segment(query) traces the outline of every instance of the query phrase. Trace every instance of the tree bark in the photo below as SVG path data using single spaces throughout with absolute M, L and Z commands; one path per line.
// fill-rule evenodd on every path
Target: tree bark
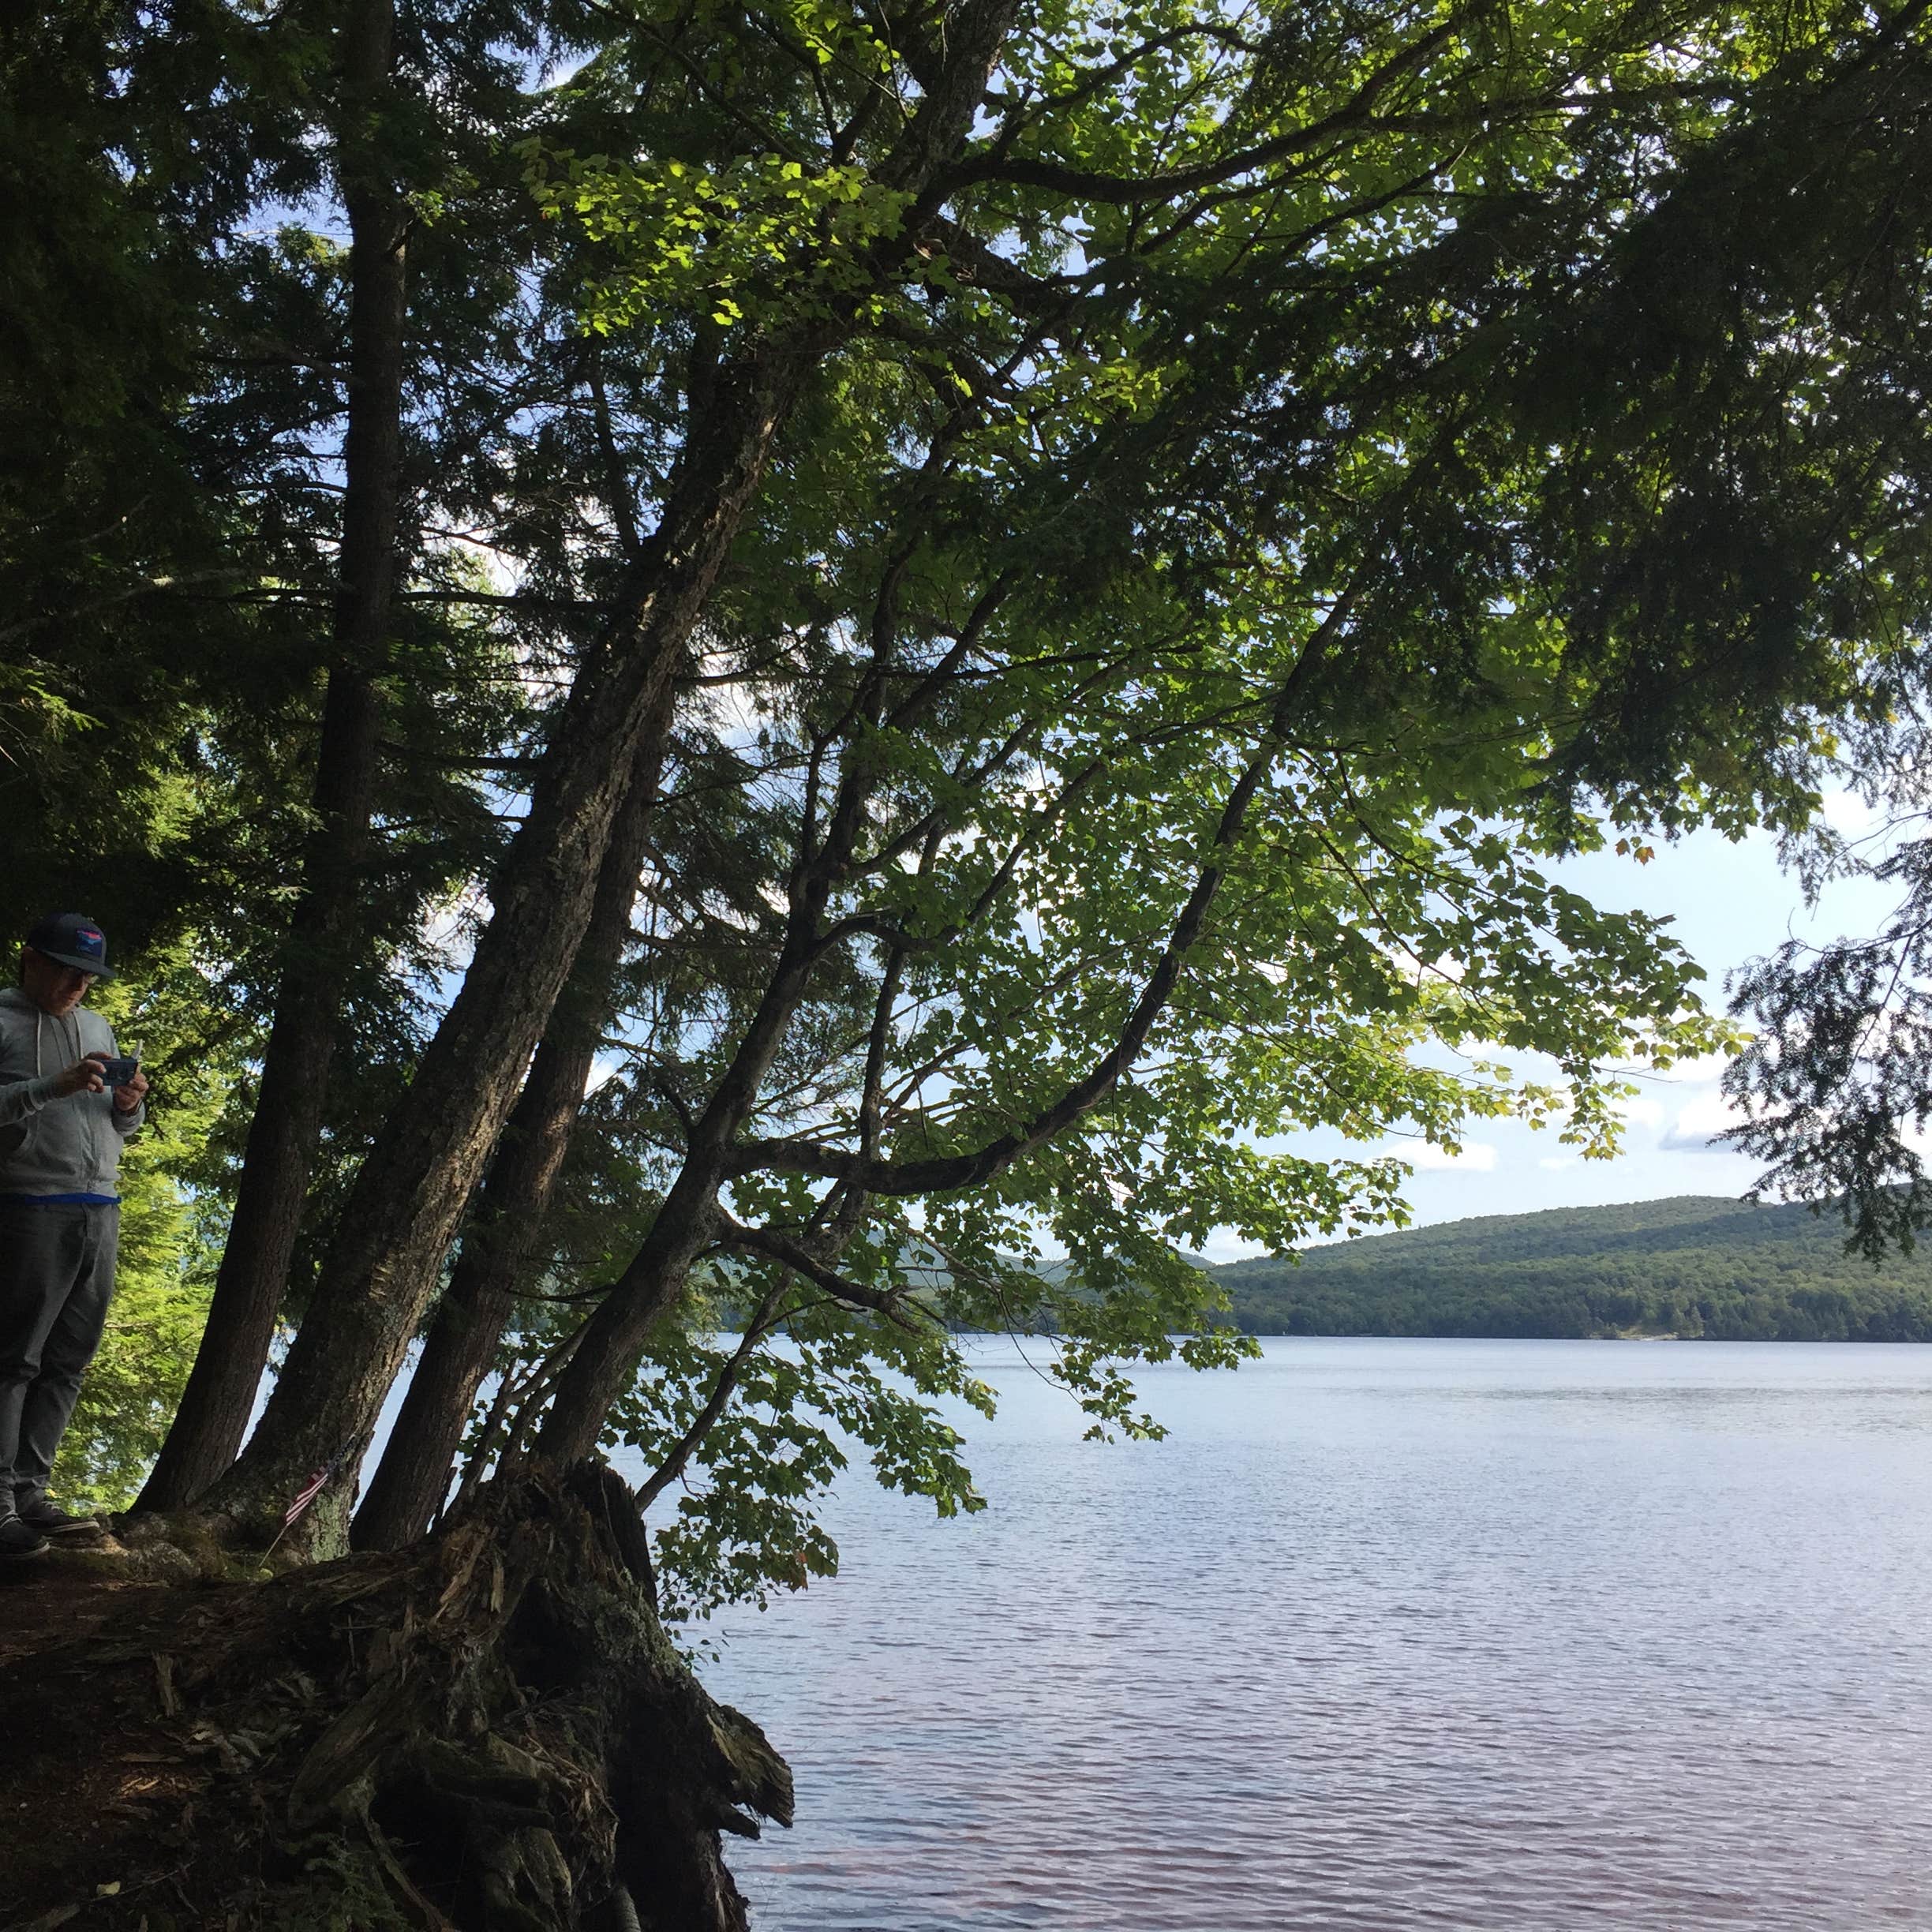
M 608 1410 L 628 1386 L 651 1328 L 676 1296 L 696 1258 L 714 1236 L 720 1190 L 732 1171 L 733 1148 L 810 984 L 831 889 L 854 848 L 873 783 L 858 766 L 848 766 L 822 844 L 814 856 L 808 852 L 814 827 L 802 821 L 785 940 L 759 1003 L 731 1061 L 689 1136 L 685 1159 L 638 1251 L 586 1324 L 537 1438 L 537 1456 L 557 1465 L 593 1451 Z M 876 680 L 859 706 L 875 715 L 883 687 Z
M 730 1146 L 752 1104 L 806 987 L 810 970 L 807 948 L 788 946 L 747 1038 L 694 1133 L 687 1157 L 639 1250 L 586 1324 L 537 1440 L 537 1457 L 553 1465 L 575 1459 L 581 1441 L 597 1442 L 608 1409 L 628 1386 L 651 1328 L 680 1290 L 695 1260 L 713 1238 L 718 1192 L 731 1173 Z
M 318 1140 L 357 927 L 357 906 L 373 811 L 381 707 L 376 687 L 395 589 L 402 455 L 401 402 L 406 290 L 406 206 L 371 151 L 391 77 L 395 25 L 393 0 L 354 0 L 344 25 L 340 140 L 345 204 L 351 234 L 350 335 L 342 538 L 331 653 L 313 795 L 316 825 L 304 860 L 303 893 L 293 919 L 234 1211 L 201 1344 L 173 1426 L 139 1500 L 141 1509 L 169 1509 L 191 1502 L 234 1462 L 253 1411 L 283 1296 Z
M 855 324 L 859 299 L 846 298 L 843 319 L 818 312 L 721 370 L 707 407 L 695 415 L 662 516 L 617 601 L 624 617 L 594 672 L 578 678 L 536 782 L 529 813 L 492 884 L 492 913 L 459 990 L 406 1095 L 359 1173 L 321 1280 L 260 1423 L 238 1462 L 200 1505 L 251 1535 L 271 1533 L 291 1494 L 318 1470 L 350 1467 L 361 1451 L 429 1297 L 461 1211 L 496 1142 L 575 954 L 556 939 L 586 925 L 626 777 L 646 756 L 649 728 L 762 477 L 778 432 L 812 373 Z M 889 188 L 923 193 L 968 134 L 1015 0 L 983 0 L 959 10 L 943 68 L 878 177 Z M 345 1481 L 312 1511 L 308 1540 L 324 1548 L 344 1530 Z
M 578 952 L 572 982 L 559 1001 L 481 1192 L 481 1198 L 381 1460 L 352 1525 L 351 1545 L 358 1549 L 397 1549 L 425 1532 L 444 1496 L 466 1422 L 514 1304 L 514 1291 L 525 1275 L 580 1111 L 597 1046 L 612 1011 L 611 984 L 621 959 L 661 779 L 661 757 L 637 773 L 605 859 L 590 922 Z
M 492 882 L 492 912 L 463 980 L 406 1094 L 358 1174 L 317 1290 L 262 1419 L 240 1459 L 204 1500 L 209 1510 L 269 1530 L 290 1496 L 314 1470 L 359 1453 L 414 1334 L 461 1212 L 499 1136 L 576 953 L 558 938 L 586 927 L 625 775 L 657 754 L 650 728 L 760 477 L 775 432 L 810 365 L 796 355 L 766 360 L 747 371 L 683 466 L 683 481 L 634 577 L 632 632 L 607 653 L 607 669 L 579 677 L 538 776 L 529 814 Z M 328 1499 L 339 1523 L 341 1497 Z

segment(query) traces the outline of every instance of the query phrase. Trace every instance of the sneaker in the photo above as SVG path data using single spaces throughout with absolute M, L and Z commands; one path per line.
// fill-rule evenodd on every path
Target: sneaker
M 78 1516 L 66 1511 L 43 1496 L 19 1511 L 16 1519 L 43 1537 L 63 1541 L 92 1539 L 102 1534 L 102 1526 L 95 1516 Z
M 50 1546 L 47 1537 L 15 1514 L 0 1517 L 0 1562 L 30 1558 L 45 1554 Z

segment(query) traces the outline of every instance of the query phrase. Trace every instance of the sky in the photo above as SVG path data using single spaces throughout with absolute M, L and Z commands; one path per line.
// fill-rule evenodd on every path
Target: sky
M 1422 1143 L 1393 1137 L 1374 1148 L 1410 1161 L 1416 1170 L 1406 1191 L 1417 1226 L 1478 1216 L 1628 1202 L 1684 1194 L 1740 1196 L 1752 1185 L 1758 1164 L 1710 1140 L 1731 1118 L 1718 1087 L 1722 1061 L 1713 1058 L 1681 1065 L 1667 1076 L 1640 1076 L 1622 1152 L 1610 1161 L 1584 1160 L 1555 1136 L 1512 1120 L 1477 1121 L 1456 1160 Z M 1735 845 L 1716 833 L 1698 833 L 1672 844 L 1657 840 L 1654 858 L 1645 866 L 1606 852 L 1541 868 L 1605 909 L 1640 909 L 1673 919 L 1673 934 L 1706 971 L 1705 1002 L 1721 1009 L 1726 973 L 1793 936 L 1821 942 L 1842 934 L 1875 931 L 1893 905 L 1888 889 L 1859 880 L 1829 886 L 1814 915 L 1805 907 L 1797 882 L 1780 870 L 1771 837 L 1755 833 Z M 1848 796 L 1829 801 L 1826 816 L 1850 836 L 1868 828 L 1863 807 Z M 1223 1232 L 1206 1245 L 1205 1258 L 1219 1263 L 1263 1252 Z M 1333 1145 L 1297 1144 L 1303 1151 L 1359 1156 L 1363 1150 L 1332 1136 Z

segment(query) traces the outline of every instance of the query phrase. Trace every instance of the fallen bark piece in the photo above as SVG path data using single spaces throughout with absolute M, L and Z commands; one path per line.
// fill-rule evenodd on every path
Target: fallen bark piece
M 29 1806 L 9 1827 L 8 1926 L 40 1925 L 88 1893 L 90 1927 L 275 1925 L 279 1930 L 451 1927 L 457 1932 L 563 1932 L 637 1925 L 645 1932 L 743 1932 L 746 1910 L 721 1856 L 719 1828 L 756 1835 L 758 1817 L 790 1822 L 791 1773 L 751 1720 L 711 1700 L 659 1625 L 622 1481 L 597 1463 L 485 1489 L 442 1535 L 400 1552 L 352 1557 L 273 1578 L 141 1590 L 98 1631 L 0 1666 L 0 1733 L 18 1741 L 8 1784 Z

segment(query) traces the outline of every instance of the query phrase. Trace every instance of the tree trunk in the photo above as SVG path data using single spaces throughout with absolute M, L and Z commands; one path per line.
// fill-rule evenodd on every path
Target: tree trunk
M 720 1829 L 756 1837 L 756 1814 L 790 1823 L 790 1772 L 751 1721 L 710 1698 L 689 1672 L 655 1616 L 646 1538 L 622 1479 L 589 1463 L 557 1477 L 490 1485 L 445 1533 L 402 1555 L 363 1556 L 270 1582 L 125 1592 L 129 1608 L 92 1635 L 0 1668 L 0 1728 L 10 1741 L 6 1903 L 24 1926 L 63 1923 L 83 1908 L 87 1926 L 118 1932 L 157 1925 L 474 1928 L 474 1932 L 570 1932 L 637 1923 L 660 1932 L 744 1932 L 745 1908 L 721 1856 Z M 74 1559 L 43 1566 L 46 1589 Z
M 261 1421 L 238 1462 L 203 1500 L 208 1510 L 271 1534 L 288 1500 L 315 1471 L 359 1457 L 431 1294 L 458 1219 L 497 1140 L 576 953 L 558 938 L 586 928 L 625 777 L 662 749 L 648 742 L 665 693 L 760 477 L 775 432 L 815 355 L 757 364 L 743 376 L 692 457 L 637 572 L 633 637 L 608 651 L 602 673 L 581 676 L 552 738 L 524 822 L 492 883 L 492 916 L 480 936 L 467 972 L 410 1085 L 358 1174 L 316 1291 Z M 342 1525 L 344 1497 L 335 1492 L 309 1533 L 322 1541 Z
M 231 1221 L 203 1339 L 173 1426 L 139 1502 L 144 1510 L 172 1509 L 193 1500 L 233 1462 L 251 1416 L 282 1303 L 318 1139 L 358 923 L 357 907 L 373 810 L 380 710 L 374 676 L 384 651 L 395 577 L 401 459 L 400 417 L 406 290 L 406 205 L 366 153 L 393 58 L 394 0 L 358 0 L 350 11 L 344 43 L 342 114 L 343 176 L 351 237 L 350 355 L 345 442 L 343 522 L 332 649 L 314 791 L 316 825 L 309 849 Z
M 865 766 L 846 766 L 822 844 L 812 852 L 814 826 L 801 817 L 785 939 L 758 1003 L 730 1061 L 689 1136 L 684 1161 L 638 1251 L 585 1324 L 537 1438 L 537 1456 L 560 1466 L 594 1451 L 608 1410 L 630 1384 L 651 1329 L 676 1297 L 714 1230 L 720 1190 L 732 1172 L 732 1151 L 811 983 L 831 890 L 856 847 L 874 782 Z M 875 726 L 885 689 L 876 660 L 871 685 L 853 704 Z
M 200 1505 L 252 1535 L 271 1533 L 290 1496 L 317 1471 L 350 1469 L 360 1455 L 431 1294 L 459 1216 L 500 1134 L 575 956 L 557 938 L 585 927 L 626 777 L 646 755 L 649 728 L 764 473 L 778 432 L 814 370 L 851 328 L 863 301 L 848 297 L 844 320 L 818 313 L 721 371 L 706 409 L 694 416 L 663 515 L 617 603 L 623 618 L 596 672 L 577 680 L 538 776 L 528 814 L 492 884 L 492 915 L 477 942 L 470 968 L 406 1095 L 359 1174 L 321 1279 L 260 1424 L 238 1462 Z M 893 189 L 923 193 L 969 133 L 1015 0 L 982 0 L 959 9 L 947 61 L 878 178 Z M 325 1547 L 344 1532 L 346 1483 L 335 1484 L 306 1531 L 314 1546 Z
M 611 983 L 622 957 L 661 777 L 661 759 L 638 773 L 605 859 L 590 923 L 582 938 L 571 987 L 560 998 L 482 1188 L 481 1199 L 378 1468 L 352 1524 L 352 1545 L 359 1549 L 396 1549 L 423 1533 L 444 1496 L 464 1427 L 512 1307 L 515 1289 L 526 1273 L 582 1104 L 597 1046 L 612 1009 Z
M 831 882 L 851 851 L 871 781 L 849 773 L 823 848 L 796 880 L 786 940 L 760 1002 L 737 1050 L 691 1134 L 685 1160 L 638 1251 L 591 1316 L 561 1378 L 538 1439 L 538 1457 L 559 1466 L 593 1452 L 608 1408 L 629 1386 L 652 1327 L 678 1295 L 696 1258 L 712 1237 L 720 1189 L 731 1173 L 731 1152 L 809 985 Z M 800 852 L 803 852 L 811 828 L 801 826 Z

